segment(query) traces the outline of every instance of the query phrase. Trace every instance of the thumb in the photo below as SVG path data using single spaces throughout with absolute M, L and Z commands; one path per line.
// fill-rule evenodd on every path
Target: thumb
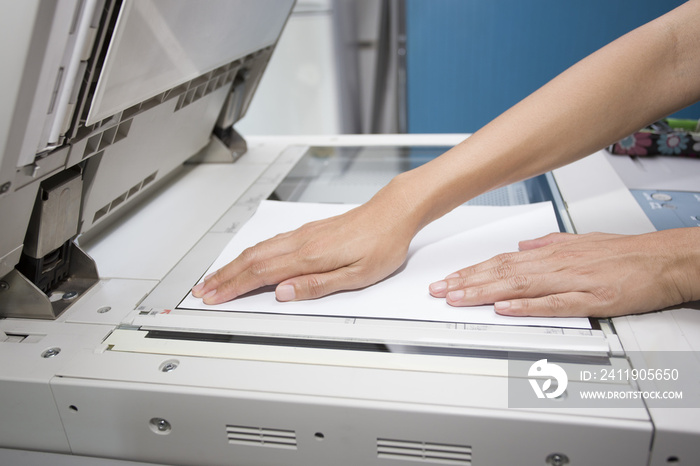
M 356 289 L 361 288 L 370 284 L 361 282 L 356 279 L 354 280 L 345 268 L 327 272 L 304 275 L 286 280 L 280 283 L 276 288 L 275 292 L 277 300 L 283 302 L 305 300 L 319 298 L 339 291 Z

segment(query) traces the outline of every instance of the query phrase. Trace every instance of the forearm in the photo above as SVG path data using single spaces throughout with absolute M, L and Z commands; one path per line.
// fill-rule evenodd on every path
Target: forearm
M 628 34 L 578 63 L 500 116 L 462 143 L 431 162 L 397 178 L 387 189 L 410 213 L 412 226 L 417 230 L 460 204 L 486 191 L 554 169 L 592 153 L 628 135 L 642 127 L 695 101 L 700 97 L 700 34 L 696 26 L 700 20 L 700 1 L 691 1 L 663 17 Z

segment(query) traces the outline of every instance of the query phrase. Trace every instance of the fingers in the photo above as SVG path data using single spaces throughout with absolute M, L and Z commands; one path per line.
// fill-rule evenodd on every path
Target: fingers
M 461 270 L 448 276 L 443 280 L 431 284 L 429 289 L 432 296 L 442 298 L 446 298 L 449 304 L 457 306 L 466 306 L 492 303 L 517 293 L 519 297 L 531 297 L 541 293 L 547 288 L 551 288 L 556 281 L 560 281 L 562 277 L 551 277 L 552 273 L 559 272 L 560 266 L 547 256 L 542 257 L 532 260 L 534 254 L 526 252 L 502 254 L 479 264 Z
M 528 276 L 518 275 L 503 280 L 474 286 L 461 287 L 447 293 L 446 298 L 447 303 L 453 306 L 471 306 L 489 304 L 515 297 L 527 298 L 541 295 L 545 290 L 542 284 L 545 280 L 540 276 Z
M 220 280 L 215 284 L 215 274 L 192 289 L 194 297 L 202 297 L 205 304 L 217 304 L 231 300 L 255 289 L 265 286 L 279 283 L 275 290 L 276 299 L 282 302 L 311 299 L 315 299 L 342 290 L 363 287 L 358 282 L 348 278 L 353 275 L 344 268 L 327 272 L 295 276 L 298 270 L 292 267 L 290 260 L 283 255 L 272 263 L 277 264 L 278 260 L 281 267 L 265 267 L 258 264 L 227 280 Z
M 595 296 L 584 292 L 565 292 L 534 298 L 520 299 L 516 299 L 494 302 L 494 311 L 500 315 L 522 317 L 530 316 L 549 317 L 560 317 L 595 316 L 602 315 L 599 311 L 601 308 L 600 303 Z
M 451 291 L 443 293 L 447 303 L 453 306 L 462 307 L 493 304 L 495 312 L 502 315 L 513 316 L 589 316 L 603 315 L 600 309 L 610 303 L 604 292 L 586 291 L 576 291 L 572 286 L 573 276 L 564 270 L 557 273 L 545 274 L 514 274 L 509 277 L 476 285 L 464 285 L 465 281 L 460 276 L 449 279 Z M 436 295 L 431 284 L 431 294 Z
M 560 315 L 580 315 L 587 312 L 598 303 L 598 297 L 582 290 L 579 278 L 586 275 L 586 271 L 575 265 L 579 253 L 570 251 L 562 254 L 560 248 L 546 248 L 545 246 L 573 241 L 580 238 L 576 235 L 562 234 L 553 234 L 527 242 L 526 247 L 521 252 L 501 254 L 481 263 L 461 270 L 440 281 L 431 284 L 429 290 L 434 297 L 443 298 L 452 306 L 472 306 L 493 304 L 497 313 L 505 315 L 539 316 Z
M 253 290 L 269 285 L 276 284 L 285 279 L 289 278 L 293 271 L 289 262 L 283 262 L 287 255 L 283 255 L 276 260 L 263 260 L 252 264 L 239 273 L 235 273 L 241 265 L 231 263 L 208 277 L 201 283 L 192 289 L 193 296 L 202 298 L 205 304 L 220 304 L 245 294 Z
M 582 240 L 591 241 L 602 241 L 617 235 L 601 233 L 575 234 L 569 233 L 555 232 L 541 237 L 529 240 L 524 240 L 519 242 L 519 250 L 523 251 L 541 248 L 553 244 L 558 244 Z
M 455 274 L 440 282 L 435 283 L 430 286 L 430 291 L 433 296 L 447 299 L 447 303 L 453 306 L 472 306 L 489 304 L 516 298 L 532 298 L 566 291 L 568 287 L 568 273 L 541 273 L 534 270 L 522 274 L 516 265 L 506 267 L 499 267 L 476 273 L 468 273 L 464 275 Z
M 304 261 L 298 261 L 294 253 L 296 243 L 293 239 L 289 241 L 283 241 L 289 236 L 285 233 L 260 243 L 253 247 L 247 249 L 233 261 L 215 272 L 205 277 L 203 281 L 192 289 L 193 296 L 203 298 L 204 304 L 218 304 L 235 298 L 258 288 L 268 285 L 276 284 L 300 273 L 299 267 Z
M 529 240 L 520 241 L 518 245 L 520 251 L 529 250 L 547 246 L 547 245 L 557 243 L 575 240 L 578 236 L 574 234 L 566 233 L 551 233 L 542 237 Z

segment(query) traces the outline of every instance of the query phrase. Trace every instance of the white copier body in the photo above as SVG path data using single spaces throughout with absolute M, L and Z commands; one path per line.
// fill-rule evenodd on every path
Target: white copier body
M 11 73 L 3 77 L 0 176 L 1 251 L 0 326 L 0 464 L 163 464 L 318 465 L 688 464 L 700 455 L 699 400 L 684 400 L 684 409 L 655 406 L 640 399 L 624 405 L 582 408 L 564 397 L 540 408 L 512 406 L 512 383 L 528 383 L 512 374 L 509 363 L 557 356 L 580 378 L 569 379 L 569 388 L 603 388 L 623 382 L 592 380 L 582 375 L 600 366 L 642 370 L 669 366 L 685 377 L 672 387 L 692 395 L 700 368 L 700 315 L 689 307 L 594 322 L 592 330 L 236 313 L 177 310 L 178 303 L 263 200 L 269 198 L 311 147 L 450 147 L 468 135 L 361 135 L 240 138 L 230 127 L 243 115 L 292 6 L 290 1 L 165 2 L 157 0 L 35 1 L 3 2 L 2 33 L 12 30 L 14 43 L 3 42 L 3 58 Z M 547 175 L 566 212 L 568 227 L 577 232 L 645 233 L 655 229 L 603 151 Z M 15 268 L 21 261 L 43 261 L 63 243 L 46 234 L 46 221 L 80 252 L 69 253 L 80 266 L 46 293 Z M 655 390 L 659 381 L 635 380 L 630 390 Z M 76 218 L 68 227 L 55 218 L 60 218 Z M 411 351 L 371 350 L 398 346 Z

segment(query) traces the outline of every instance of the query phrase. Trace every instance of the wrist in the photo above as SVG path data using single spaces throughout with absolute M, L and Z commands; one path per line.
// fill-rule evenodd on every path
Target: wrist
M 406 229 L 413 236 L 418 233 L 421 229 L 438 217 L 433 215 L 437 206 L 431 195 L 432 186 L 414 170 L 411 170 L 400 174 L 391 180 L 372 200 L 386 205 L 391 212 L 390 216 L 396 218 Z
M 683 302 L 688 302 L 700 300 L 700 227 L 690 227 L 673 230 L 665 230 L 671 236 L 665 246 L 671 250 L 671 254 L 675 259 L 673 268 L 671 272 L 673 279 Z

